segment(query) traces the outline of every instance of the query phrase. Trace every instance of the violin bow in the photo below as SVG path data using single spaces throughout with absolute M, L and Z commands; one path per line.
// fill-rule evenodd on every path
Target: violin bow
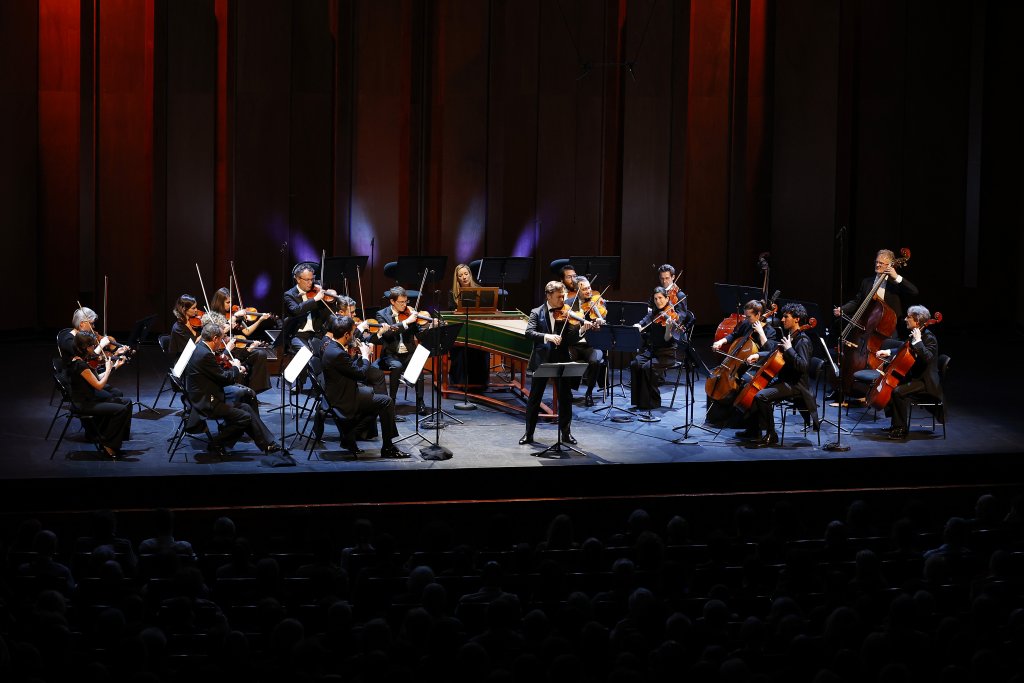
M 245 309 L 243 302 L 241 292 L 240 293 L 239 281 L 236 274 L 233 261 L 230 261 L 230 266 L 231 274 L 234 279 L 235 294 L 237 294 L 237 299 L 239 303 L 239 309 Z M 230 294 L 230 287 L 229 292 Z
M 208 299 L 204 284 L 199 267 L 196 261 L 195 265 L 197 273 L 201 286 L 204 298 L 206 312 L 210 312 Z
M 359 306 L 362 313 L 362 319 L 365 320 L 367 319 L 366 311 L 364 306 L 362 289 L 361 286 L 361 277 L 360 270 L 358 264 L 356 264 L 356 269 L 357 281 L 359 297 Z

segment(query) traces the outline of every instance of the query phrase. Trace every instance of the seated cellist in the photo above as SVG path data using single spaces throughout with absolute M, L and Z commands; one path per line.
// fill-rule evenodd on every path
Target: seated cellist
M 924 326 L 931 317 L 929 310 L 923 306 L 915 305 L 908 309 L 905 322 L 909 332 L 909 349 L 915 360 L 913 366 L 893 392 L 886 412 L 891 414 L 891 424 L 888 430 L 888 439 L 901 440 L 906 439 L 910 400 L 910 395 L 923 393 L 940 400 L 943 395 L 938 372 L 938 342 L 933 332 Z M 887 349 L 882 349 L 876 352 L 876 357 L 887 361 L 895 352 Z M 941 422 L 945 417 L 939 414 L 937 417 Z

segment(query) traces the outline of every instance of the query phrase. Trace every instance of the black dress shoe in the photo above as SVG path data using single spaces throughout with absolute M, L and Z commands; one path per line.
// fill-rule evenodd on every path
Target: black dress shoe
M 274 442 L 267 446 L 264 452 L 267 454 L 271 454 L 273 453 L 280 452 L 282 449 L 278 443 Z
M 521 437 L 519 441 L 519 445 L 526 445 L 534 442 L 534 435 L 531 433 L 526 433 Z
M 905 440 L 907 436 L 907 429 L 898 427 L 892 427 L 889 432 L 887 438 L 891 440 Z
M 407 421 L 405 416 L 400 415 L 396 415 L 395 417 L 395 421 L 396 423 L 405 422 Z
M 745 440 L 757 440 L 761 438 L 761 434 L 759 430 L 755 430 L 745 429 L 747 430 L 740 431 L 735 434 L 735 438 Z
M 570 432 L 563 432 L 561 435 L 561 441 L 575 446 L 578 442 L 573 436 Z
M 423 402 L 418 402 L 416 412 L 421 416 L 425 416 L 430 414 L 430 410 L 427 407 Z
M 751 443 L 751 447 L 757 448 L 761 448 L 773 446 L 778 446 L 779 440 L 777 433 L 773 432 L 769 432 L 759 439 Z
M 592 407 L 595 405 L 595 401 L 591 395 L 587 394 L 584 398 L 584 407 Z
M 224 458 L 227 454 L 226 450 L 223 446 L 212 444 L 207 447 L 207 453 L 212 456 L 219 458 Z
M 350 454 L 357 455 L 363 452 L 363 451 L 358 445 L 355 440 L 350 437 L 348 438 L 343 438 L 341 441 L 341 446 L 347 450 Z
M 401 451 L 393 444 L 385 444 L 381 449 L 381 458 L 390 458 L 394 459 L 409 458 L 408 454 Z

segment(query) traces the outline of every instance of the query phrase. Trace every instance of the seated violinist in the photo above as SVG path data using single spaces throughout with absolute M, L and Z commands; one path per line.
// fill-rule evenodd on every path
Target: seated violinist
M 325 299 L 331 292 L 323 289 L 314 282 L 315 264 L 304 262 L 296 265 L 292 272 L 296 285 L 284 293 L 284 301 L 288 319 L 299 318 L 298 327 L 290 341 L 292 352 L 298 352 L 304 345 L 313 351 L 315 347 L 313 340 L 321 336 L 325 321 L 334 311 Z
M 229 324 L 224 316 L 218 313 L 204 313 L 201 318 L 203 326 L 212 322 L 220 326 L 224 343 L 220 345 L 216 354 L 218 362 L 222 363 L 225 367 L 229 364 L 241 363 L 235 359 L 232 349 L 226 344 L 231 337 Z M 256 392 L 248 386 L 240 381 L 224 387 L 225 400 L 234 407 L 244 404 L 250 406 L 254 411 L 259 412 L 259 402 L 256 396 Z M 240 372 L 239 379 L 244 381 L 248 369 L 244 364 L 240 364 Z
M 198 308 L 196 300 L 193 296 L 184 293 L 177 300 L 172 311 L 175 321 L 172 326 L 169 347 L 169 352 L 173 364 L 177 360 L 190 341 L 198 344 L 202 328 L 201 313 Z
M 586 340 L 585 334 L 581 334 L 576 342 L 569 346 L 570 360 L 577 362 L 588 362 L 586 374 L 587 387 L 583 400 L 585 406 L 590 407 L 595 405 L 592 394 L 598 379 L 602 374 L 604 366 L 604 356 L 602 350 L 593 348 Z M 603 307 L 601 296 L 593 292 L 591 284 L 587 278 L 582 276 L 577 276 L 576 280 L 577 288 L 577 302 L 573 307 L 585 318 L 596 326 L 605 323 L 602 313 Z
M 736 436 L 754 441 L 753 447 L 777 446 L 779 440 L 774 426 L 774 404 L 781 400 L 796 396 L 802 397 L 809 406 L 815 404 L 810 391 L 809 373 L 810 361 L 813 354 L 813 344 L 809 336 L 798 328 L 807 322 L 807 310 L 800 304 L 790 303 L 782 307 L 781 319 L 784 335 L 778 343 L 777 349 L 781 349 L 784 363 L 770 383 L 755 395 L 752 406 L 752 426 Z
M 92 352 L 98 357 L 113 355 L 114 360 L 127 358 L 126 353 L 129 347 L 119 346 L 111 342 L 111 338 L 104 336 L 95 329 L 95 324 L 99 316 L 91 309 L 87 307 L 81 307 L 75 310 L 72 319 L 72 327 L 61 331 L 58 335 L 58 346 L 61 358 L 66 369 L 76 352 L 75 342 L 79 333 L 88 331 L 98 339 Z M 119 399 L 123 398 L 123 392 L 112 386 L 106 385 L 103 390 L 105 392 L 103 400 Z M 97 371 L 102 374 L 104 365 L 99 363 Z
M 643 319 L 634 325 L 645 333 L 645 344 L 630 365 L 631 385 L 631 403 L 640 410 L 648 412 L 661 406 L 658 372 L 659 368 L 671 367 L 676 361 L 675 355 L 679 336 L 685 328 L 685 319 L 678 314 L 671 304 L 664 288 L 659 286 L 655 288 L 652 298 L 654 306 Z
M 378 362 L 379 369 L 390 371 L 389 384 L 389 394 L 393 402 L 397 402 L 397 394 L 401 377 L 411 358 L 416 345 L 416 334 L 421 325 L 429 325 L 433 319 L 426 313 L 420 313 L 408 305 L 408 296 L 404 288 L 397 286 L 388 291 L 390 305 L 378 311 L 376 317 L 381 326 L 376 339 L 383 347 L 381 357 Z M 421 373 L 415 385 L 417 412 L 421 415 L 430 414 L 424 402 L 424 381 Z
M 215 357 L 224 348 L 226 323 L 212 319 L 204 324 L 201 335 L 201 341 L 196 347 L 183 374 L 186 392 L 193 407 L 186 429 L 193 433 L 206 417 L 223 421 L 224 425 L 220 431 L 210 439 L 210 452 L 222 456 L 225 449 L 231 448 L 243 433 L 248 434 L 259 448 L 266 453 L 273 453 L 281 450 L 267 426 L 262 422 L 257 409 L 247 402 L 234 403 L 227 399 L 224 390 L 234 385 L 244 371 L 240 360 L 231 360 L 223 365 Z
M 270 349 L 251 339 L 263 322 L 271 317 L 269 313 L 257 314 L 252 322 L 247 322 L 245 309 L 239 309 L 232 314 L 230 294 L 226 288 L 220 288 L 214 294 L 209 304 L 213 311 L 222 315 L 228 320 L 230 326 L 228 337 L 234 337 L 240 341 L 229 342 L 232 346 L 232 355 L 246 367 L 246 383 L 257 395 L 271 387 L 267 365 Z
M 352 298 L 345 296 L 339 296 L 339 312 L 336 316 L 347 316 L 353 320 L 353 326 L 349 349 L 353 362 L 365 375 L 365 384 L 373 389 L 374 394 L 388 395 L 384 372 L 372 363 L 374 340 L 374 335 L 369 329 L 373 329 L 368 321 L 360 320 L 356 315 L 356 303 Z M 324 335 L 325 339 L 324 348 L 327 344 L 326 339 L 334 337 L 332 332 L 334 316 L 326 324 Z M 368 359 L 364 368 L 362 362 L 364 358 Z
M 914 364 L 893 392 L 886 412 L 891 412 L 891 424 L 888 430 L 888 439 L 903 440 L 907 435 L 910 395 L 924 393 L 936 399 L 942 399 L 942 390 L 938 370 L 938 341 L 931 329 L 924 327 L 931 317 L 929 310 L 923 306 L 915 305 L 908 309 L 905 320 L 909 333 L 909 350 L 914 359 Z M 875 353 L 879 359 L 890 360 L 897 352 L 886 349 L 881 349 Z M 937 415 L 937 419 L 943 421 L 945 416 Z
M 129 439 L 132 414 L 132 402 L 120 398 L 120 391 L 116 396 L 111 392 L 108 383 L 113 374 L 125 361 L 123 355 L 115 359 L 110 355 L 98 355 L 93 353 L 99 341 L 92 332 L 83 330 L 74 336 L 72 353 L 67 369 L 69 385 L 72 401 L 81 412 L 92 416 L 99 443 L 109 457 L 116 458 L 120 454 L 122 442 Z M 104 370 L 100 375 L 91 366 L 100 362 Z

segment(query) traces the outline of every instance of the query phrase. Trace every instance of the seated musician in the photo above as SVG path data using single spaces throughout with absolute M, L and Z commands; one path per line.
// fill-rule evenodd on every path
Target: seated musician
M 903 440 L 907 435 L 910 395 L 924 393 L 936 399 L 942 399 L 942 391 L 938 370 L 938 343 L 936 337 L 930 328 L 922 327 L 931 317 L 929 310 L 923 306 L 915 305 L 908 309 L 905 321 L 909 332 L 910 352 L 914 358 L 914 364 L 892 393 L 887 412 L 891 412 L 891 425 L 888 430 L 888 439 Z M 897 352 L 889 349 L 881 349 L 875 353 L 879 359 L 890 360 Z M 938 415 L 941 422 L 945 416 Z
M 758 351 L 740 359 L 735 378 L 740 389 L 748 378 L 744 374 L 745 368 L 761 364 L 775 349 L 778 337 L 775 327 L 763 319 L 763 303 L 757 300 L 750 300 L 744 306 L 744 320 L 740 322 L 732 332 L 712 344 L 712 348 L 720 351 L 725 348 L 727 352 L 739 353 L 741 348 L 731 348 L 736 340 L 745 340 L 749 335 L 752 342 L 757 345 Z M 718 401 L 708 410 L 708 422 L 720 423 L 729 421 L 735 413 L 732 407 L 732 392 L 729 397 Z M 723 360 L 723 365 L 728 365 L 731 358 Z
M 685 327 L 685 318 L 679 315 L 670 303 L 665 289 L 659 286 L 655 288 L 652 296 L 653 306 L 646 316 L 634 326 L 644 331 L 644 346 L 630 364 L 631 388 L 631 403 L 640 410 L 648 412 L 661 406 L 661 397 L 659 389 L 659 369 L 674 366 L 678 335 Z
M 354 364 L 365 372 L 366 378 L 364 383 L 372 389 L 375 394 L 388 395 L 388 390 L 385 379 L 385 373 L 372 363 L 374 335 L 367 331 L 368 325 L 367 321 L 359 320 L 356 315 L 356 302 L 348 296 L 340 296 L 339 301 L 339 315 L 351 318 L 354 324 L 349 349 Z M 331 323 L 334 319 L 333 315 L 325 326 L 324 339 L 324 347 L 326 348 L 328 338 L 333 336 Z M 364 366 L 363 362 L 364 358 L 368 359 Z
M 273 440 L 273 435 L 261 419 L 257 408 L 246 402 L 234 402 L 227 399 L 225 390 L 235 385 L 240 376 L 244 371 L 241 362 L 234 358 L 225 368 L 216 360 L 216 355 L 224 348 L 226 321 L 222 322 L 214 318 L 203 324 L 200 342 L 191 356 L 184 372 L 185 388 L 194 409 L 185 428 L 193 434 L 205 417 L 222 420 L 224 425 L 210 440 L 210 453 L 223 456 L 225 449 L 231 448 L 243 433 L 248 434 L 260 450 L 268 454 L 280 451 L 282 447 Z
M 802 304 L 790 303 L 782 307 L 781 318 L 784 336 L 779 340 L 777 348 L 782 349 L 784 364 L 768 386 L 758 392 L 753 401 L 752 412 L 756 420 L 755 426 L 747 432 L 738 434 L 740 438 L 751 438 L 753 447 L 777 446 L 779 440 L 774 423 L 774 404 L 778 401 L 796 396 L 802 397 L 809 406 L 815 404 L 810 390 L 809 373 L 810 361 L 813 355 L 813 343 L 807 334 L 798 329 L 807 322 L 807 311 Z
M 587 384 L 586 390 L 583 400 L 585 406 L 590 407 L 595 405 L 592 394 L 598 378 L 602 376 L 604 365 L 604 356 L 602 350 L 593 348 L 586 340 L 585 335 L 580 335 L 579 340 L 569 347 L 571 361 L 587 362 L 588 366 L 585 377 Z M 578 298 L 578 303 L 573 307 L 596 326 L 605 322 L 599 313 L 597 304 L 601 302 L 600 293 L 595 296 L 588 278 L 578 275 L 576 279 Z
M 479 349 L 457 345 L 449 351 L 449 383 L 463 385 L 467 383 L 480 384 L 487 384 L 489 369 L 488 365 L 489 359 L 487 352 Z M 461 263 L 455 267 L 452 286 L 449 292 L 449 308 L 454 311 L 462 306 L 461 292 L 465 287 L 481 287 L 473 276 L 470 268 L 467 264 Z
M 304 345 L 313 351 L 315 347 L 313 340 L 321 336 L 324 323 L 334 310 L 324 300 L 326 292 L 320 286 L 314 284 L 314 265 L 307 262 L 296 264 L 292 271 L 296 285 L 284 293 L 284 301 L 287 318 L 299 318 L 298 328 L 290 341 L 291 351 L 296 354 Z M 313 296 L 308 295 L 313 291 Z
M 369 348 L 364 345 L 360 346 L 359 363 L 354 362 L 349 350 L 355 324 L 350 316 L 336 315 L 329 318 L 327 330 L 332 334 L 324 341 L 323 366 L 325 383 L 324 392 L 331 405 L 352 421 L 355 425 L 348 433 L 342 432 L 342 445 L 354 455 L 362 451 L 355 442 L 355 435 L 375 430 L 375 422 L 379 419 L 382 438 L 381 456 L 388 458 L 403 458 L 408 456 L 391 443 L 398 434 L 393 400 L 388 396 L 375 393 L 365 386 L 367 379 L 366 370 L 369 366 Z
M 575 321 L 579 324 L 570 324 L 566 317 L 568 308 L 565 304 L 566 287 L 559 281 L 549 281 L 545 287 L 545 303 L 532 310 L 524 335 L 534 343 L 529 366 L 530 371 L 535 370 L 543 363 L 562 363 L 571 361 L 569 347 L 577 341 L 580 334 L 585 334 L 593 325 L 589 322 Z M 572 397 L 571 382 L 569 378 L 558 378 L 556 382 L 558 397 L 558 426 L 560 433 L 560 441 L 574 445 L 578 443 L 571 433 L 572 409 Z M 526 415 L 526 431 L 519 441 L 520 446 L 532 443 L 542 401 L 549 378 L 534 376 L 531 384 Z
M 571 264 L 566 264 L 560 268 L 561 277 L 561 281 L 566 290 L 565 303 L 572 305 L 573 301 L 577 293 L 577 284 L 576 286 L 577 273 L 575 267 Z
M 190 340 L 195 343 L 199 343 L 202 326 L 200 319 L 200 314 L 195 297 L 184 293 L 177 300 L 172 311 L 175 321 L 172 326 L 169 347 L 169 353 L 172 358 L 172 363 L 178 359 Z M 191 324 L 198 321 L 197 325 Z
M 58 335 L 58 346 L 60 355 L 66 370 L 76 352 L 75 342 L 79 333 L 88 332 L 94 335 L 97 339 L 95 347 L 92 351 L 96 356 L 113 355 L 116 361 L 119 357 L 123 357 L 128 347 L 121 346 L 111 352 L 109 339 L 95 329 L 95 324 L 99 317 L 97 313 L 88 307 L 79 307 L 73 314 L 71 328 L 62 330 Z M 106 385 L 103 390 L 104 394 L 103 400 L 119 399 L 123 398 L 123 392 L 112 386 Z M 104 365 L 100 365 L 98 371 L 102 374 Z
M 244 383 L 248 369 L 243 363 L 240 368 L 240 381 L 224 387 L 225 401 L 234 406 L 245 404 L 249 405 L 254 411 L 259 412 L 259 403 L 254 390 Z M 234 359 L 234 352 L 227 344 L 232 337 L 229 324 L 226 317 L 217 312 L 212 313 L 204 313 L 201 317 L 202 326 L 212 322 L 221 326 L 224 343 L 218 350 L 218 354 L 232 360 Z
M 378 311 L 376 317 L 381 326 L 377 339 L 383 348 L 378 364 L 381 369 L 390 371 L 389 384 L 389 395 L 394 403 L 397 399 L 397 393 L 401 377 L 411 358 L 416 345 L 416 334 L 421 324 L 427 324 L 418 318 L 417 311 L 408 305 L 408 297 L 405 288 L 397 286 L 388 291 L 390 305 Z M 421 415 L 430 414 L 424 402 L 424 382 L 422 372 L 415 385 L 417 412 Z
M 272 316 L 268 313 L 262 313 L 252 324 L 246 321 L 246 312 L 240 309 L 233 315 L 230 310 L 230 294 L 227 288 L 220 288 L 214 294 L 209 304 L 213 311 L 222 314 L 229 323 L 229 337 L 241 337 L 243 343 L 227 342 L 232 344 L 232 355 L 246 367 L 246 384 L 257 394 L 267 390 L 271 387 L 267 365 L 269 356 L 269 349 L 265 346 L 261 346 L 252 340 L 252 336 L 257 333 L 261 324 Z
M 67 368 L 68 381 L 72 401 L 81 412 L 92 416 L 99 443 L 108 456 L 115 458 L 120 455 L 122 442 L 129 439 L 133 409 L 131 401 L 120 398 L 120 392 L 113 394 L 107 385 L 115 370 L 125 362 L 125 357 L 94 353 L 99 341 L 91 331 L 81 330 L 73 337 L 73 348 Z M 88 362 L 101 359 L 103 370 L 99 375 Z
M 666 263 L 658 267 L 658 276 L 659 286 L 665 289 L 666 296 L 672 304 L 676 304 L 680 298 L 685 296 L 676 283 L 676 270 L 674 266 Z

